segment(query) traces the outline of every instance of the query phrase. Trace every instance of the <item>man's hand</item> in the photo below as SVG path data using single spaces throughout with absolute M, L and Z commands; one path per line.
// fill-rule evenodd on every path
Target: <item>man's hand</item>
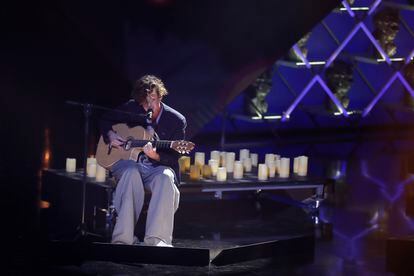
M 115 132 L 111 130 L 108 133 L 108 137 L 110 142 L 110 146 L 117 148 L 119 148 L 127 141 L 124 139 Z
M 158 153 L 156 152 L 156 148 L 153 148 L 153 147 L 151 143 L 152 142 L 148 142 L 143 148 L 143 152 L 150 158 L 157 161 L 160 161 L 160 157 Z

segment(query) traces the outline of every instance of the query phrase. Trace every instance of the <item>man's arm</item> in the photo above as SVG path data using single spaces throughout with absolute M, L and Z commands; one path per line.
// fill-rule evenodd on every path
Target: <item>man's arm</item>
M 174 163 L 178 162 L 178 158 L 180 157 L 180 154 L 174 150 L 170 149 L 168 150 L 163 150 L 158 152 L 159 156 L 160 157 L 159 162 L 166 165 L 174 164 Z M 180 120 L 180 124 L 172 135 L 170 140 L 174 141 L 179 140 L 185 140 L 185 131 L 187 124 L 185 118 L 182 119 L 184 120 Z

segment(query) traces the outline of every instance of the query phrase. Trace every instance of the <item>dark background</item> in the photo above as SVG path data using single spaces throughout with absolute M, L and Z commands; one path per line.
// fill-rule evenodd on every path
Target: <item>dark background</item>
M 157 1 L 94 2 L 86 1 L 44 1 L 37 3 L 16 2 L 1 9 L 0 82 L 2 113 L 0 166 L 2 197 L 1 207 L 6 213 L 7 231 L 10 237 L 28 238 L 38 231 L 38 203 L 42 168 L 64 168 L 65 157 L 73 157 L 80 161 L 83 157 L 83 112 L 80 107 L 64 104 L 68 100 L 112 107 L 127 100 L 134 80 L 144 74 L 154 74 L 162 78 L 170 92 L 166 102 L 182 112 L 188 119 L 188 139 L 201 134 L 200 129 L 215 116 L 262 71 L 281 55 L 339 1 L 170 1 Z M 96 123 L 101 111 L 94 110 L 92 115 L 89 153 L 93 153 L 97 137 Z

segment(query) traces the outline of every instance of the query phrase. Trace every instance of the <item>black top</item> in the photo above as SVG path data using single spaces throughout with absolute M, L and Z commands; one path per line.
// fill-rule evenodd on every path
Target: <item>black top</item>
M 134 100 L 132 99 L 121 105 L 114 110 L 103 115 L 100 121 L 100 132 L 107 141 L 107 133 L 111 130 L 113 125 L 120 123 L 126 123 L 129 127 L 142 126 L 146 128 L 148 124 L 145 117 L 146 113 L 145 109 Z M 163 103 L 161 103 L 162 107 L 162 112 L 158 121 L 159 122 L 152 125 L 160 140 L 168 140 L 172 141 L 179 140 L 184 140 L 185 138 L 186 119 L 183 115 L 174 109 Z M 174 150 L 170 149 L 157 149 L 157 151 L 160 156 L 160 162 L 150 159 L 155 165 L 164 165 L 172 168 L 177 176 L 176 180 L 176 184 L 180 184 L 180 177 L 178 161 L 180 154 Z

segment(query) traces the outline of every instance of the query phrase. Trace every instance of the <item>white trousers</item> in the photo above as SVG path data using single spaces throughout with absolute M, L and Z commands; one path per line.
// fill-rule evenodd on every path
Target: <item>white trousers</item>
M 159 239 L 168 244 L 172 244 L 172 237 L 174 222 L 174 214 L 178 208 L 180 192 L 174 183 L 174 173 L 171 168 L 164 166 L 156 166 L 146 163 L 138 163 L 131 160 L 121 160 L 114 164 L 111 170 L 113 174 L 118 181 L 113 200 L 117 216 L 116 221 L 112 235 L 112 243 L 134 244 L 134 229 L 140 215 L 144 201 L 145 189 L 151 191 L 151 197 L 147 214 L 145 238 L 154 237 Z

